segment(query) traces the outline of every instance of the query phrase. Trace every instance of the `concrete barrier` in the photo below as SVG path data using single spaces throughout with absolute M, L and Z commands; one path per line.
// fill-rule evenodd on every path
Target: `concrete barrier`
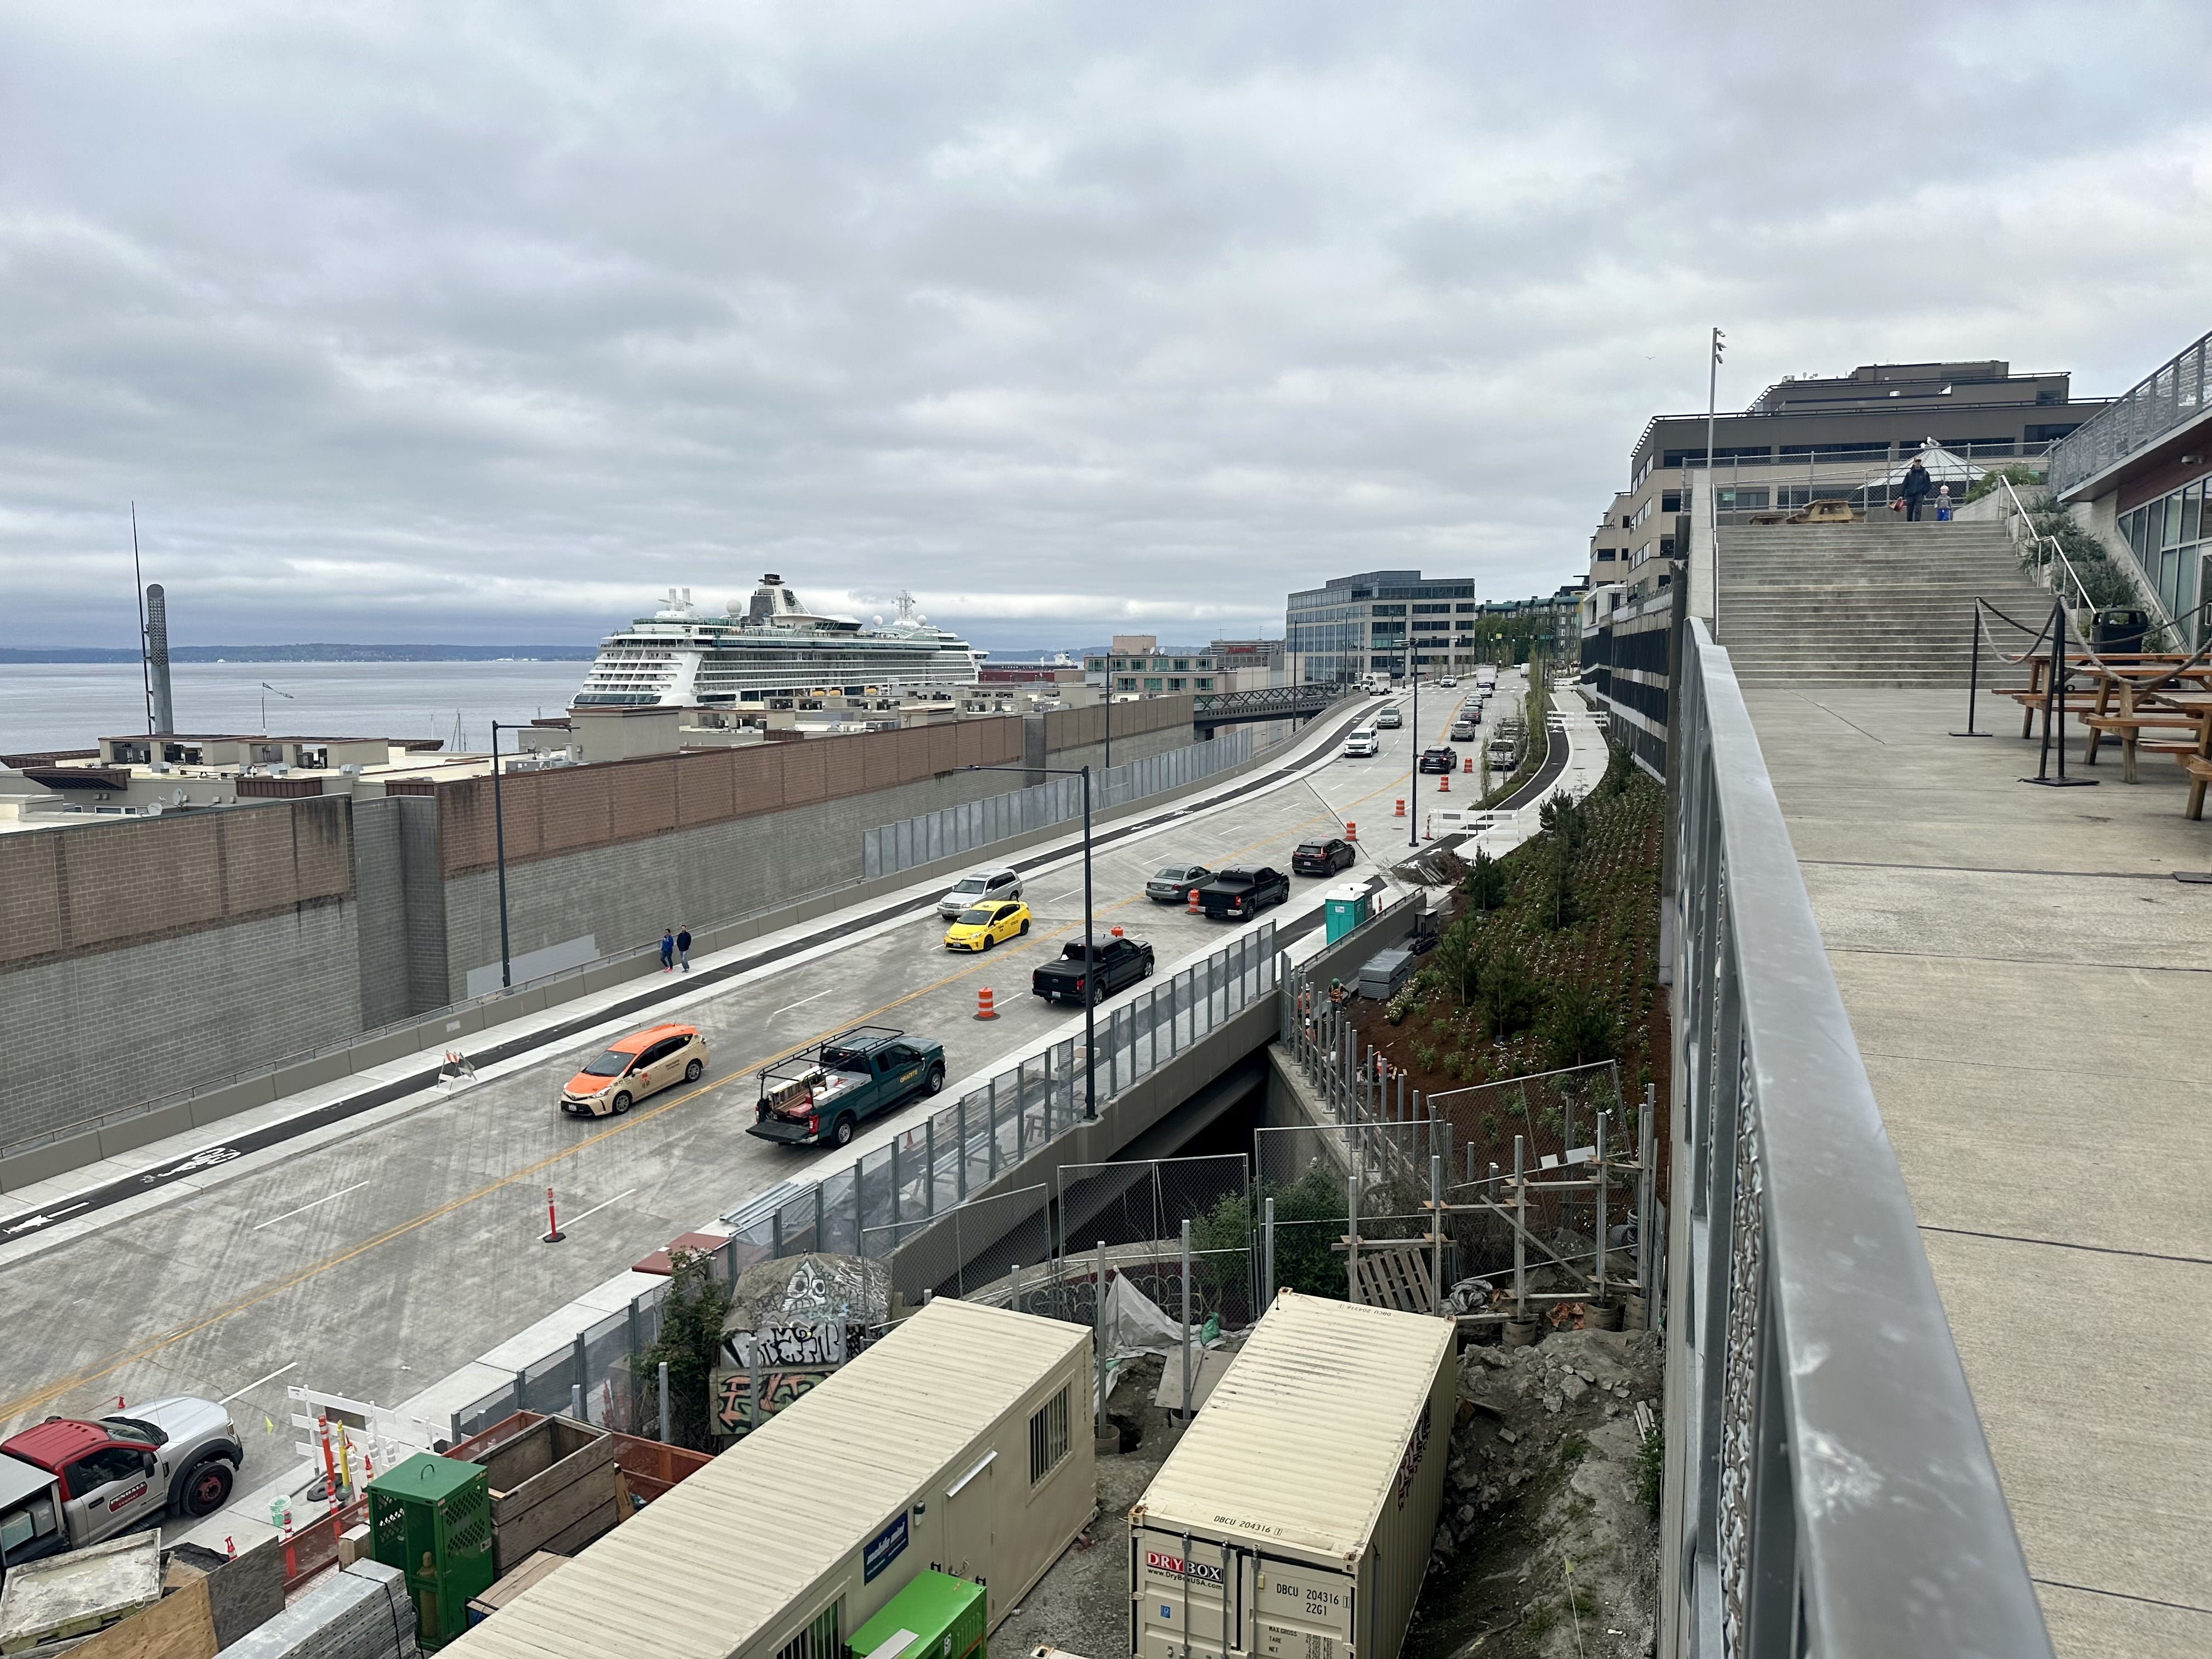
M 141 1146 L 171 1134 L 185 1133 L 194 1127 L 191 1101 L 185 1100 L 134 1116 L 100 1129 L 97 1137 L 101 1157 L 111 1157 Z
M 101 1156 L 97 1132 L 90 1132 L 0 1158 L 0 1191 L 13 1190 L 65 1174 L 71 1170 L 98 1160 Z

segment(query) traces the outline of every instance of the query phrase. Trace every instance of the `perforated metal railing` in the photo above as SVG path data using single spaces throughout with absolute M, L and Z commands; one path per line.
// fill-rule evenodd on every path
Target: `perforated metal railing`
M 2057 443 L 2051 452 L 2049 482 L 2053 491 L 2063 494 L 2205 413 L 2212 368 L 2212 333 L 2196 340 Z
M 1675 724 L 1679 798 L 1674 857 L 1675 1218 L 1670 1255 L 1660 1652 L 1672 1659 L 1745 1655 L 1907 1659 L 1966 1654 L 2050 1655 L 2051 1644 L 1929 1264 L 1728 654 L 1693 618 L 1684 643 Z

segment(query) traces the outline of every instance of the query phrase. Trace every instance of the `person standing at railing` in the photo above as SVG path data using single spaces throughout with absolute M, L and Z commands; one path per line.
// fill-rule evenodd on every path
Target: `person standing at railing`
M 1933 487 L 1931 477 L 1917 454 L 1905 474 L 1902 483 L 1901 496 L 1905 503 L 1905 516 L 1908 521 L 1918 521 L 1923 503 Z

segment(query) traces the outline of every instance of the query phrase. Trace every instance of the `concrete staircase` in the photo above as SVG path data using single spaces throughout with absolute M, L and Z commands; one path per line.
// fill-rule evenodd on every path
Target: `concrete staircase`
M 1968 676 L 1972 600 L 1983 598 L 2013 617 L 2034 623 L 2049 614 L 2051 596 L 2021 568 L 2014 544 L 1996 521 L 1903 524 L 1885 514 L 1881 520 L 1852 525 L 1723 527 L 1718 534 L 1717 640 L 1729 649 L 1739 679 L 1747 685 L 1826 682 L 1867 685 L 1964 687 Z M 2016 649 L 2009 630 L 1997 626 L 1994 636 Z

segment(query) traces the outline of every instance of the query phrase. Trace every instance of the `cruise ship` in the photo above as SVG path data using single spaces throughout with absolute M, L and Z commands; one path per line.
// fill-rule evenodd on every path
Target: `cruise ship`
M 572 708 L 762 704 L 806 696 L 886 695 L 923 685 L 975 684 L 985 653 L 927 620 L 907 592 L 898 595 L 896 617 L 889 623 L 818 615 L 806 610 L 781 575 L 768 573 L 746 601 L 732 600 L 724 612 L 712 613 L 692 604 L 690 589 L 670 589 L 664 607 L 606 637 Z

